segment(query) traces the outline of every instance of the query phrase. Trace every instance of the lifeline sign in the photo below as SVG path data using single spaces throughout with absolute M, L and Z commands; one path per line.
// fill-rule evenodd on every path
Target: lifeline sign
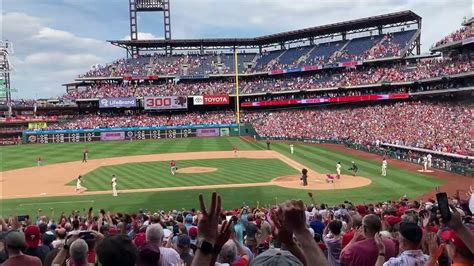
M 227 95 L 204 95 L 202 96 L 194 96 L 193 99 L 193 104 L 196 105 L 225 105 L 229 104 L 229 96 Z

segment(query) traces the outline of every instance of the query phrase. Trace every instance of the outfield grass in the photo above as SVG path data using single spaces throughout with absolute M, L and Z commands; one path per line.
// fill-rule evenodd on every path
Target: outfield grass
M 188 160 L 178 161 L 179 168 L 194 167 L 209 167 L 216 168 L 217 171 L 206 173 L 196 173 L 192 174 L 178 173 L 174 176 L 170 175 L 169 162 L 163 161 L 157 162 L 131 163 L 109 166 L 103 166 L 91 172 L 84 176 L 85 181 L 83 185 L 90 191 L 110 190 L 111 175 L 116 173 L 118 180 L 118 189 L 160 188 L 166 187 L 193 186 L 227 184 L 267 182 L 279 176 L 297 175 L 298 171 L 278 159 L 259 159 L 237 158 L 232 158 L 228 159 L 214 159 Z M 77 181 L 73 180 L 68 185 L 75 185 Z
M 93 159 L 126 156 L 151 154 L 181 152 L 206 151 L 228 151 L 232 150 L 232 145 L 237 145 L 240 150 L 253 150 L 256 148 L 247 142 L 243 142 L 237 137 L 229 137 L 227 138 L 194 138 L 172 139 L 148 140 L 124 141 L 76 143 L 46 144 L 33 144 L 14 146 L 5 146 L 0 149 L 0 171 L 36 166 L 36 161 L 39 156 L 43 158 L 43 165 L 65 162 L 82 160 L 83 150 L 89 149 L 89 158 Z
M 353 189 L 320 191 L 314 192 L 318 203 L 323 202 L 333 204 L 348 200 L 358 203 L 383 201 L 391 199 L 396 199 L 405 194 L 411 198 L 418 196 L 442 184 L 442 180 L 397 168 L 388 165 L 388 174 L 385 178 L 380 176 L 381 161 L 373 161 L 360 158 L 319 146 L 299 144 L 295 146 L 295 155 L 290 155 L 288 144 L 280 143 L 273 143 L 271 148 L 321 173 L 334 173 L 337 161 L 341 161 L 343 168 L 343 174 L 349 174 L 348 169 L 352 160 L 356 161 L 360 169 L 358 175 L 370 178 L 373 182 L 369 186 Z M 0 211 L 2 215 L 11 214 L 34 214 L 39 207 L 45 210 L 53 207 L 58 212 L 62 211 L 81 210 L 90 206 L 96 208 L 104 208 L 114 211 L 135 211 L 141 208 L 154 210 L 198 207 L 197 197 L 199 193 L 210 194 L 212 190 L 177 191 L 136 193 L 121 194 L 117 199 L 109 195 L 74 196 L 5 200 L 0 202 Z M 238 145 L 240 150 L 255 150 L 267 148 L 265 143 L 252 143 L 244 142 L 236 138 L 225 138 L 221 139 L 208 138 L 200 139 L 145 141 L 102 143 L 92 143 L 88 148 L 91 152 L 91 158 L 144 154 L 156 152 L 172 152 L 228 150 L 233 143 Z M 254 205 L 258 199 L 261 204 L 275 204 L 275 197 L 278 202 L 292 198 L 306 198 L 306 190 L 290 189 L 273 186 L 266 187 L 236 188 L 215 189 L 222 194 L 224 208 L 239 207 L 243 201 Z M 22 156 L 16 155 L 23 163 L 8 163 L 8 167 L 14 168 L 29 166 L 35 163 L 21 157 L 26 156 L 25 151 L 33 152 L 33 148 L 43 149 L 48 148 L 52 154 L 64 154 L 64 158 L 53 158 L 60 161 L 80 160 L 82 155 L 82 149 L 86 147 L 84 144 L 49 144 L 14 147 L 8 148 L 11 153 L 23 152 Z

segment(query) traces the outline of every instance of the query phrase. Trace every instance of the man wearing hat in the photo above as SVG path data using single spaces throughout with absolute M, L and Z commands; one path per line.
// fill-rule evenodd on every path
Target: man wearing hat
M 189 236 L 187 235 L 181 235 L 178 237 L 177 244 L 177 250 L 179 254 L 181 259 L 185 264 L 186 265 L 191 265 L 193 260 L 193 256 L 190 251 L 191 249 L 191 240 Z
M 35 225 L 29 225 L 25 230 L 24 235 L 25 233 L 25 238 L 27 245 L 27 249 L 25 250 L 25 254 L 37 257 L 42 261 L 43 261 L 46 255 L 49 251 L 50 250 L 46 249 L 40 248 L 41 235 L 39 227 Z
M 390 258 L 387 262 L 384 263 L 385 257 L 385 245 L 378 233 L 375 237 L 375 241 L 379 250 L 379 255 L 375 266 L 398 266 L 421 265 L 425 265 L 429 258 L 430 257 L 422 252 L 421 247 L 421 243 L 423 235 L 422 229 L 415 223 L 408 223 L 404 222 L 400 224 L 399 244 L 399 248 L 401 252 L 399 256 Z
M 448 230 L 441 233 L 441 239 L 447 242 L 446 249 L 449 255 L 452 260 L 452 266 L 465 266 L 474 264 L 474 253 L 470 251 L 468 247 L 459 237 L 453 230 Z
M 4 236 L 5 242 L 5 248 L 9 256 L 9 257 L 1 266 L 20 266 L 24 265 L 35 266 L 41 266 L 42 264 L 41 260 L 36 257 L 24 254 L 21 252 L 27 248 L 27 244 L 25 240 L 25 236 L 22 232 L 16 231 L 10 231 Z

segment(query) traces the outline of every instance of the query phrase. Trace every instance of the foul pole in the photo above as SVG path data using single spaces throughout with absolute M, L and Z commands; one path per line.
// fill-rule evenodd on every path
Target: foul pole
M 238 59 L 237 50 L 238 49 L 234 48 L 234 56 L 235 74 L 235 83 L 236 95 L 235 99 L 236 107 L 236 122 L 239 126 L 239 136 L 240 134 L 240 110 L 239 91 L 239 84 L 238 65 Z

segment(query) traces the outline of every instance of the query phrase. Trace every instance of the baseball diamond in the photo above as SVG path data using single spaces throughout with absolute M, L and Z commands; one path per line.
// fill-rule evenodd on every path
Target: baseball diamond
M 176 0 L 2 1 L 2 38 L 0 47 L 0 265 L 13 266 L 69 265 L 134 266 L 215 266 L 304 265 L 357 266 L 474 265 L 474 20 L 470 0 L 424 2 L 387 0 L 380 6 L 368 1 L 180 1 Z M 150 14 L 163 13 L 163 32 L 158 31 Z

